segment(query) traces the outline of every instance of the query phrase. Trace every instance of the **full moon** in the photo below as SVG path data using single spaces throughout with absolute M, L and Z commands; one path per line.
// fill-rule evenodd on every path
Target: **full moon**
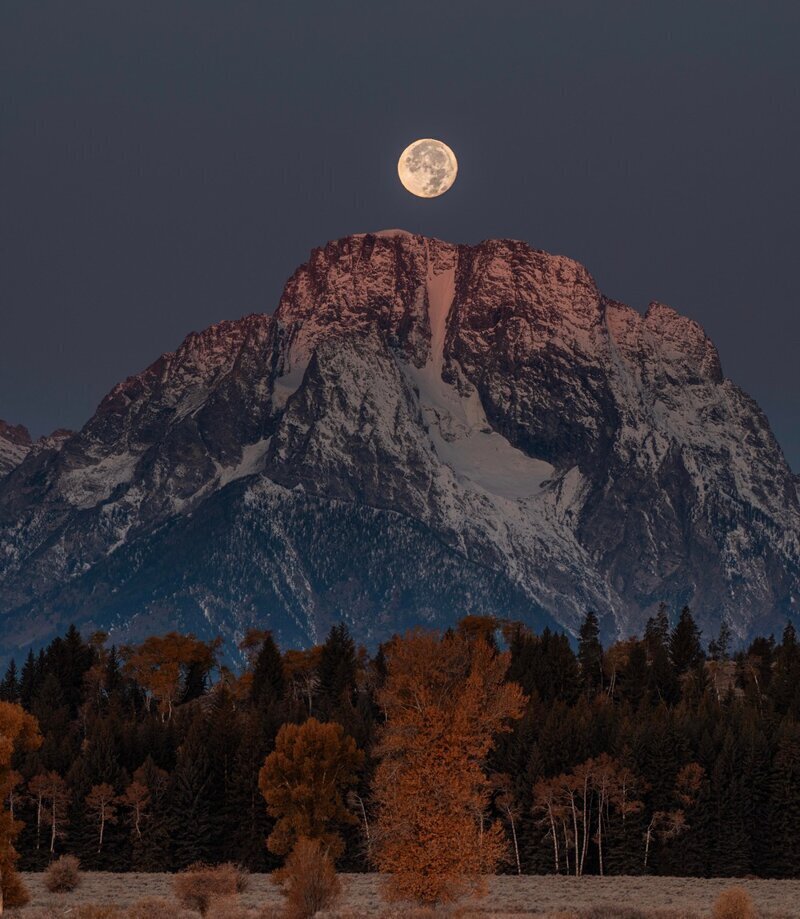
M 403 186 L 414 195 L 425 198 L 431 198 L 439 196 L 446 192 L 453 184 L 457 175 L 458 165 L 455 155 L 449 146 L 437 139 L 425 138 L 414 141 L 402 153 L 398 162 L 398 175 Z

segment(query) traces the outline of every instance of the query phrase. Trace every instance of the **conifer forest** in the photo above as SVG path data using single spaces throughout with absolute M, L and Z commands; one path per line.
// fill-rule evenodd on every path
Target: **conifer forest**
M 218 645 L 173 633 L 130 647 L 114 647 L 103 634 L 83 638 L 74 628 L 20 664 L 10 662 L 0 688 L 1 700 L 18 705 L 37 722 L 42 743 L 16 748 L 5 810 L 22 825 L 15 843 L 21 869 L 37 871 L 64 853 L 77 855 L 88 870 L 177 871 L 193 863 L 235 862 L 257 872 L 278 868 L 300 835 L 325 839 L 341 871 L 397 870 L 396 860 L 411 857 L 414 839 L 389 840 L 392 828 L 414 826 L 409 810 L 450 813 L 436 801 L 461 781 L 477 803 L 467 822 L 478 823 L 500 871 L 513 873 L 632 874 L 792 877 L 800 873 L 796 852 L 800 840 L 800 644 L 790 624 L 779 639 L 759 638 L 735 654 L 726 628 L 705 648 L 688 608 L 672 626 L 663 606 L 640 638 L 602 647 L 595 615 L 587 614 L 575 650 L 564 634 L 530 632 L 518 624 L 468 616 L 444 636 L 415 632 L 379 648 L 374 656 L 355 646 L 344 624 L 333 627 L 324 643 L 311 649 L 281 651 L 267 632 L 250 632 L 240 646 L 245 666 L 235 672 L 217 662 Z M 423 781 L 415 774 L 413 745 L 397 742 L 405 730 L 424 740 Z M 304 794 L 307 801 L 302 816 L 292 811 Z M 447 855 L 469 861 L 467 852 Z M 481 691 L 471 692 L 480 673 Z

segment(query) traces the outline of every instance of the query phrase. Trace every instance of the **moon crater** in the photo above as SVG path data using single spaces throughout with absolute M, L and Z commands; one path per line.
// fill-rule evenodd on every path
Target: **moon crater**
M 401 182 L 408 191 L 417 196 L 427 198 L 439 197 L 450 188 L 455 180 L 458 169 L 457 160 L 451 148 L 441 141 L 431 138 L 425 138 L 413 142 L 403 151 L 398 162 L 398 174 Z

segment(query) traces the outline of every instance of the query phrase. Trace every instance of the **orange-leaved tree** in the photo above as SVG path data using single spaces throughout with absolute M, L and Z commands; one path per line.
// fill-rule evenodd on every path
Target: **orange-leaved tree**
M 37 849 L 39 848 L 42 823 L 48 825 L 50 829 L 49 849 L 51 858 L 54 856 L 56 839 L 65 836 L 65 828 L 69 821 L 69 806 L 71 802 L 71 791 L 64 779 L 56 771 L 48 771 L 37 774 L 28 783 L 28 794 L 37 804 Z
M 279 856 L 291 852 L 298 840 L 304 838 L 320 841 L 333 858 L 339 857 L 344 849 L 343 839 L 339 831 L 342 826 L 358 822 L 345 804 L 347 791 L 356 785 L 364 757 L 352 737 L 346 735 L 342 726 L 334 722 L 322 723 L 311 717 L 303 725 L 284 724 L 278 733 L 274 751 L 267 757 L 259 775 L 259 787 L 266 801 L 269 814 L 277 821 L 267 841 L 268 849 Z
M 509 729 L 511 721 L 522 716 L 525 698 L 518 684 L 505 682 L 509 656 L 499 653 L 483 636 L 461 632 L 439 636 L 419 631 L 393 639 L 385 649 L 387 676 L 377 698 L 387 718 L 376 750 L 380 760 L 373 785 L 378 814 L 375 860 L 379 870 L 389 875 L 386 892 L 390 899 L 410 899 L 430 904 L 451 901 L 469 891 L 477 893 L 483 889 L 482 876 L 493 872 L 508 850 L 502 826 L 487 817 L 492 790 L 485 763 L 497 734 Z
M 101 783 L 93 786 L 85 799 L 86 807 L 97 827 L 98 833 L 98 855 L 102 850 L 106 826 L 117 822 L 116 809 L 117 799 L 113 787 L 107 783 Z
M 149 636 L 142 644 L 134 647 L 124 647 L 121 652 L 126 661 L 125 670 L 146 690 L 148 709 L 152 698 L 156 698 L 163 720 L 171 720 L 174 707 L 191 688 L 192 679 L 203 684 L 217 662 L 217 654 L 222 639 L 205 642 L 191 634 L 185 635 L 172 632 L 162 636 Z
M 28 899 L 15 867 L 18 855 L 14 847 L 14 841 L 22 826 L 4 806 L 20 777 L 12 768 L 12 759 L 15 752 L 35 750 L 42 743 L 36 719 L 17 704 L 0 701 L 0 800 L 4 801 L 0 815 L 0 914 L 5 906 L 22 906 Z

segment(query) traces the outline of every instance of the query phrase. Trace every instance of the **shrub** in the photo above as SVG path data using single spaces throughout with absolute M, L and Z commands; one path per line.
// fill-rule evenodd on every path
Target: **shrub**
M 734 887 L 722 892 L 716 901 L 713 913 L 714 919 L 755 919 L 756 915 L 755 909 L 749 894 L 744 888 Z
M 23 907 L 29 902 L 30 898 L 27 890 L 15 868 L 13 866 L 6 866 L 6 870 L 2 878 L 2 889 L 4 904 L 6 908 L 17 907 Z
M 78 887 L 81 881 L 80 862 L 74 855 L 63 855 L 49 865 L 44 876 L 44 883 L 49 892 L 72 892 Z
M 246 893 L 250 886 L 250 873 L 247 868 L 236 864 L 228 862 L 219 866 L 219 868 L 232 872 L 235 877 L 236 890 L 238 894 Z
M 174 877 L 173 886 L 177 897 L 183 907 L 198 911 L 205 917 L 213 901 L 220 900 L 235 900 L 246 881 L 246 875 L 239 869 L 230 863 L 214 866 L 196 863 Z
M 318 912 L 332 907 L 339 898 L 341 887 L 333 862 L 327 850 L 319 840 L 300 838 L 288 858 L 280 874 L 286 901 L 286 919 L 309 919 Z

